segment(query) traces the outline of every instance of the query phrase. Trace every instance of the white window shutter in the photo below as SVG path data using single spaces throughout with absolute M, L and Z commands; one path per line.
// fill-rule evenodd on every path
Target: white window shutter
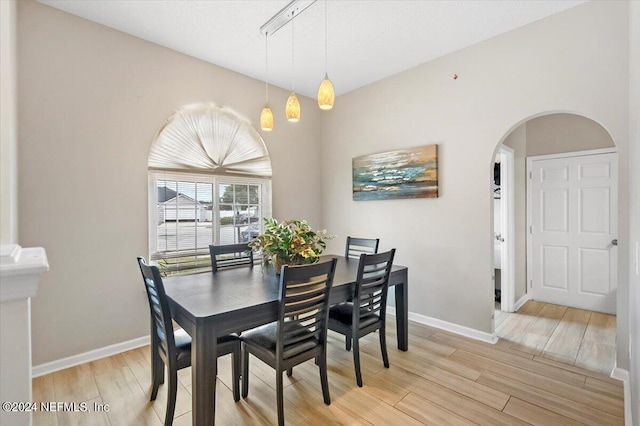
M 150 170 L 169 170 L 270 177 L 272 173 L 270 160 L 264 141 L 249 120 L 227 108 L 221 108 L 213 104 L 208 103 L 187 106 L 174 113 L 159 132 L 151 148 L 148 164 Z

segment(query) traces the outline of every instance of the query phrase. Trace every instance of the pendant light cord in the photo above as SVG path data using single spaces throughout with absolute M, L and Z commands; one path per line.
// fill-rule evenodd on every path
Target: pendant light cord
M 328 60 L 328 41 L 327 43 L 328 35 L 328 27 L 327 20 L 328 22 L 327 13 L 327 0 L 324 1 L 325 11 L 325 74 L 327 74 L 328 70 L 328 64 L 327 66 Z
M 265 83 L 266 99 L 266 103 L 268 103 L 268 34 L 265 34 Z
M 291 19 L 292 37 L 292 91 L 295 92 L 295 83 L 294 62 L 294 24 L 293 15 Z

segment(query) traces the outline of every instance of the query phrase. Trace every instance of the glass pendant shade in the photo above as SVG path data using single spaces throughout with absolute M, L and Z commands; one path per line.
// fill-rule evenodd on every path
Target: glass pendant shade
M 273 113 L 271 109 L 266 103 L 261 113 L 260 119 L 261 129 L 264 131 L 272 131 L 274 127 L 274 118 Z
M 301 112 L 300 108 L 300 104 L 295 92 L 291 92 L 291 94 L 288 99 L 286 103 L 286 117 L 288 121 L 293 122 L 298 122 L 300 118 L 300 114 Z
M 327 110 L 331 109 L 333 106 L 335 97 L 333 85 L 329 79 L 327 74 L 325 74 L 325 78 L 321 83 L 318 90 L 318 104 L 320 109 Z

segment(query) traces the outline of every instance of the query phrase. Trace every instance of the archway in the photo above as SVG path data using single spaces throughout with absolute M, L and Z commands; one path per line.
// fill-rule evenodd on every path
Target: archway
M 597 122 L 581 115 L 570 113 L 546 112 L 522 120 L 511 128 L 496 147 L 491 163 L 492 176 L 494 168 L 494 159 L 501 146 L 509 146 L 514 149 L 515 194 L 513 219 L 515 234 L 510 242 L 514 247 L 514 280 L 511 294 L 513 310 L 519 310 L 532 296 L 531 286 L 540 281 L 532 281 L 532 271 L 540 271 L 540 266 L 532 267 L 531 254 L 539 252 L 539 246 L 534 250 L 527 247 L 535 237 L 536 232 L 532 232 L 531 218 L 527 216 L 527 209 L 532 203 L 527 204 L 527 188 L 531 189 L 531 170 L 527 170 L 527 159 L 558 155 L 568 157 L 581 155 L 586 152 L 597 154 L 604 152 L 615 151 L 615 145 L 608 131 Z M 502 332 L 506 326 L 501 322 L 510 315 L 497 310 L 494 314 L 494 335 L 505 338 L 513 338 L 513 347 L 523 343 L 526 338 L 527 325 L 525 321 L 505 336 Z M 547 324 L 550 333 L 554 332 L 553 321 Z M 611 344 L 613 355 L 611 360 L 613 364 L 615 356 L 615 343 Z M 492 217 L 498 214 L 492 202 Z M 615 285 L 611 290 L 615 307 Z M 610 265 L 613 270 L 617 270 L 617 264 Z M 544 348 L 540 348 L 540 354 L 544 354 Z M 618 250 L 610 246 L 607 250 Z M 574 309 L 571 304 L 567 304 L 570 309 Z M 561 253 L 560 249 L 553 253 Z M 558 318 L 558 324 L 563 318 Z M 612 331 L 615 333 L 615 324 Z

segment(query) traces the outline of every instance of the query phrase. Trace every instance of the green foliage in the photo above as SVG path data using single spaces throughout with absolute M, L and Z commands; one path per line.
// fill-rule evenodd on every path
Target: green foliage
M 259 185 L 233 184 L 229 184 L 227 185 L 221 185 L 220 189 L 222 191 L 220 202 L 226 204 L 259 204 Z M 235 193 L 235 203 L 234 200 L 234 191 Z
M 334 237 L 327 235 L 326 230 L 314 231 L 310 227 L 305 220 L 288 220 L 279 223 L 276 219 L 270 218 L 265 218 L 265 230 L 264 234 L 258 236 L 248 244 L 254 251 L 258 251 L 262 250 L 265 257 L 272 260 L 276 257 L 285 263 L 292 264 L 302 264 L 313 263 L 317 261 L 320 255 L 326 247 L 326 241 Z
M 220 224 L 222 225 L 226 225 L 233 224 L 233 216 L 230 216 L 226 217 L 221 217 L 220 220 Z

